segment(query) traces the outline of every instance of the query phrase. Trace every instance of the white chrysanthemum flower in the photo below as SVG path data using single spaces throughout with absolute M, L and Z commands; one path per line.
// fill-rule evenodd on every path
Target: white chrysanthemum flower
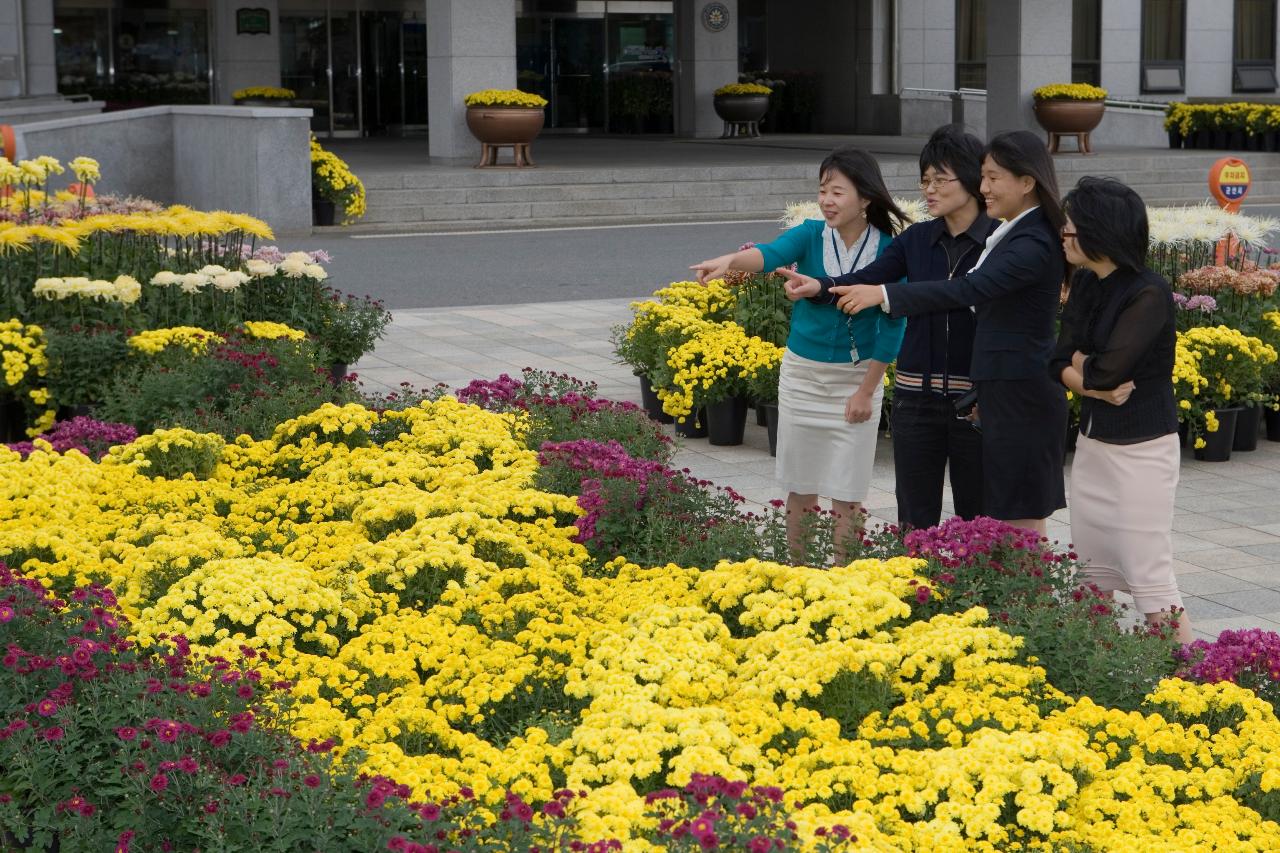
M 138 301 L 141 295 L 141 285 L 134 277 L 127 275 L 119 275 L 113 283 L 115 300 L 123 304 L 132 304 Z
M 179 282 L 179 276 L 171 271 L 162 271 L 155 274 L 150 281 L 151 285 L 164 286 L 171 286 Z
M 255 277 L 269 277 L 276 275 L 276 265 L 259 259 L 251 259 L 246 262 L 245 267 L 249 274 Z
M 327 271 L 319 264 L 312 263 L 307 265 L 304 270 L 305 275 L 310 278 L 317 281 L 322 281 L 328 278 Z
M 212 283 L 214 287 L 221 291 L 227 292 L 236 290 L 243 284 L 249 281 L 250 277 L 244 273 L 237 271 L 229 271 L 212 277 Z
M 180 287 L 184 293 L 192 294 L 199 293 L 204 287 L 210 283 L 210 279 L 206 276 L 196 273 L 189 273 L 179 277 L 179 283 Z
M 197 272 L 212 278 L 216 276 L 225 274 L 229 271 L 221 265 L 211 264 L 201 268 Z
M 278 272 L 290 278 L 300 278 L 305 274 L 306 268 L 310 265 L 308 257 L 303 253 L 293 253 L 281 262 L 278 267 Z M 301 258 L 295 257 L 300 254 Z

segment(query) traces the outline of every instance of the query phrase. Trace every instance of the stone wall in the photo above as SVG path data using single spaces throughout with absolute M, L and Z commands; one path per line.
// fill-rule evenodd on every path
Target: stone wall
M 64 162 L 81 155 L 98 159 L 103 173 L 99 191 L 120 195 L 138 195 L 166 204 L 184 204 L 202 210 L 222 209 L 247 213 L 267 221 L 279 237 L 311 232 L 309 129 L 311 109 L 297 109 L 176 105 L 152 107 L 14 126 L 19 158 L 50 154 Z

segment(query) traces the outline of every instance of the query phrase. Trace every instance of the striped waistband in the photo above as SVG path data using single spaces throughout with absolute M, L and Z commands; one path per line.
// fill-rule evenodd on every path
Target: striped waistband
M 944 391 L 944 377 L 931 375 L 928 390 L 938 393 L 964 393 L 972 388 L 972 383 L 968 377 L 953 374 L 946 378 L 946 383 Z M 895 388 L 917 392 L 925 390 L 923 374 L 898 370 L 895 374 Z

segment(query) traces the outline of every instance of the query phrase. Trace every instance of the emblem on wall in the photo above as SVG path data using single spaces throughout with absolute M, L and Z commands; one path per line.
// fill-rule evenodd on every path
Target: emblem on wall
M 726 29 L 729 23 L 730 15 L 728 7 L 723 2 L 710 2 L 705 5 L 701 12 L 701 20 L 704 27 L 711 32 L 720 32 Z

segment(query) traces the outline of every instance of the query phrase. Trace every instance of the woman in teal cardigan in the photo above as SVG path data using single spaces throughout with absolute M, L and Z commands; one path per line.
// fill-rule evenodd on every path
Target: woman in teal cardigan
M 870 486 L 886 367 L 897 357 L 906 322 L 874 311 L 851 316 L 832 306 L 803 299 L 794 303 L 790 331 L 781 368 L 776 476 L 787 490 L 787 530 L 792 559 L 799 562 L 804 556 L 805 513 L 816 507 L 818 496 L 830 497 L 835 517 L 836 557 L 843 562 L 862 533 L 862 506 Z M 876 161 L 864 151 L 846 146 L 828 155 L 819 168 L 819 205 L 824 219 L 803 221 L 773 241 L 692 265 L 700 282 L 723 276 L 729 270 L 757 272 L 795 264 L 801 273 L 816 276 L 851 273 L 875 260 L 907 220 L 889 195 Z

